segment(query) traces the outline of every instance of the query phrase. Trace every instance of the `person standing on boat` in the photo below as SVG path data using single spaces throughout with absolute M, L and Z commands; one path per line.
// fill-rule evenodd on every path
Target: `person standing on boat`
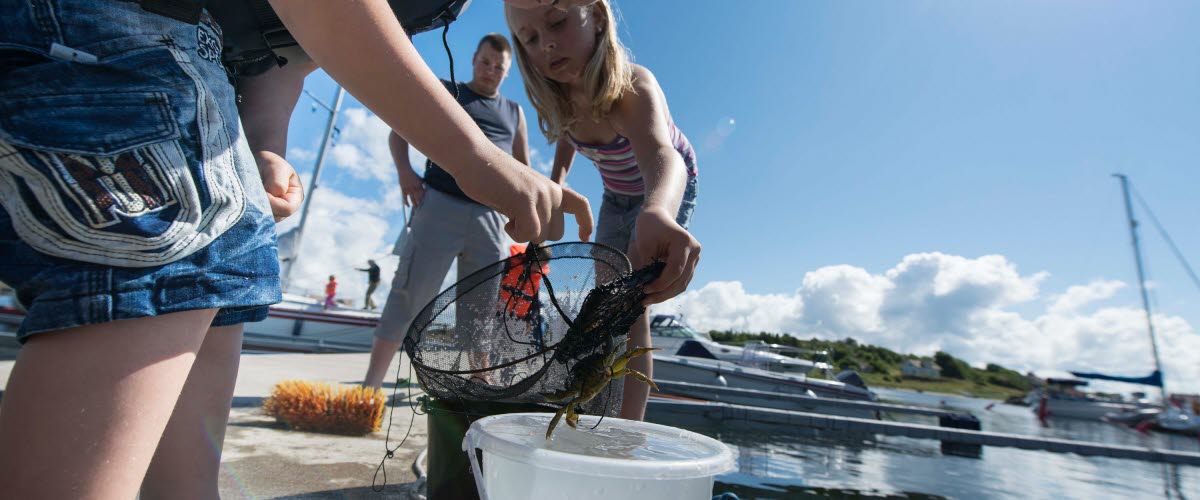
M 376 306 L 372 295 L 380 283 L 380 269 L 374 260 L 368 260 L 368 267 L 363 269 L 356 268 L 356 270 L 368 273 L 368 286 L 365 297 L 364 305 L 363 309 L 368 310 L 374 310 Z
M 399 176 L 405 204 L 412 207 L 411 219 L 396 244 L 393 253 L 401 257 L 375 336 L 370 361 L 363 385 L 380 389 L 387 369 L 399 348 L 411 322 L 420 309 L 436 295 L 452 261 L 457 257 L 460 276 L 507 257 L 508 247 L 504 232 L 504 217 L 463 192 L 453 176 L 436 163 L 427 160 L 424 178 L 417 175 L 409 162 L 407 141 L 393 132 L 389 137 L 389 145 Z M 511 67 L 512 47 L 503 35 L 492 33 L 481 38 L 472 60 L 473 79 L 466 83 L 442 82 L 492 143 L 528 166 L 529 152 L 524 114 L 518 104 L 500 94 L 499 90 Z
M 334 275 L 330 275 L 329 279 L 325 287 L 325 294 L 326 294 L 323 306 L 323 309 L 328 309 L 336 307 L 335 297 L 336 295 L 337 283 Z

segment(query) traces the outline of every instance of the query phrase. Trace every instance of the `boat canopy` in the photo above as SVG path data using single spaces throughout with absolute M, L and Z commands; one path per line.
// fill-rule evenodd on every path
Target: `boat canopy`
M 1162 375 L 1160 371 L 1156 370 L 1149 375 L 1142 377 L 1126 377 L 1106 375 L 1097 373 L 1069 372 L 1074 376 L 1082 378 L 1101 380 L 1105 380 L 1128 383 L 1162 387 L 1163 383 Z

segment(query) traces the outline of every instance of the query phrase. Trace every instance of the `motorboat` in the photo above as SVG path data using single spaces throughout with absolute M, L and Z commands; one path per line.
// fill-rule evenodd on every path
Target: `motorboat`
M 877 400 L 875 395 L 855 372 L 848 370 L 830 380 L 799 374 L 783 373 L 756 368 L 718 359 L 693 356 L 681 356 L 656 352 L 653 357 L 654 379 L 760 391 L 771 393 L 814 396 L 818 397 L 867 401 Z M 688 349 L 704 349 L 699 345 L 691 344 Z M 688 397 L 700 397 L 696 393 Z
M 1173 404 L 1167 405 L 1167 408 L 1160 413 L 1155 420 L 1157 427 L 1165 431 L 1191 434 L 1200 433 L 1200 417 L 1193 410 L 1190 405 Z
M 1116 398 L 1109 398 L 1083 392 L 1078 388 L 1088 384 L 1086 380 L 1050 378 L 1046 380 L 1046 387 L 1031 392 L 1030 399 L 1034 400 L 1033 410 L 1040 418 L 1044 419 L 1049 417 L 1094 420 L 1101 420 L 1110 415 L 1118 415 L 1139 410 L 1138 406 Z
M 827 357 L 827 353 L 808 351 L 789 346 L 770 344 L 760 341 L 751 342 L 742 347 L 722 344 L 715 341 L 707 334 L 696 331 L 684 323 L 679 315 L 655 315 L 651 321 L 651 345 L 662 349 L 666 353 L 678 356 L 716 359 L 775 372 L 806 374 L 815 370 L 830 371 L 833 367 L 826 363 L 802 359 L 806 355 L 814 355 Z

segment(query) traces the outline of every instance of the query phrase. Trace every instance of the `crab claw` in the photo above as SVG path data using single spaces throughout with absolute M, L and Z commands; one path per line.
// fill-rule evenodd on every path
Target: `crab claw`
M 623 370 L 630 360 L 656 350 L 662 350 L 661 348 L 645 347 L 640 347 L 628 350 L 618 358 L 613 364 L 611 368 L 613 372 Z
M 625 368 L 613 374 L 613 378 L 618 378 L 621 376 L 632 376 L 642 382 L 646 383 L 656 391 L 660 391 L 656 384 L 648 377 L 642 373 L 636 370 Z

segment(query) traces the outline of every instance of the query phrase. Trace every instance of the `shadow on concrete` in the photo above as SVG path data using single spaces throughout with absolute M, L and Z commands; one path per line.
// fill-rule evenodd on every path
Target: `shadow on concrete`
M 273 420 L 256 420 L 254 421 L 231 421 L 226 425 L 233 427 L 258 428 L 267 429 L 282 430 L 286 431 L 291 430 L 287 424 Z
M 358 500 L 405 499 L 414 498 L 411 485 L 403 484 L 401 485 L 388 485 L 380 492 L 376 492 L 370 487 L 365 487 L 320 491 L 288 496 L 275 497 L 275 500 L 325 500 L 329 499 L 346 500 Z
M 240 408 L 261 407 L 266 398 L 262 397 L 235 396 L 232 400 L 232 408 Z
M 399 383 L 392 381 L 386 381 L 382 384 L 382 388 L 386 390 L 398 388 L 402 389 L 411 387 L 412 388 L 419 388 L 419 384 L 412 380 L 407 378 L 402 378 Z M 341 384 L 350 385 L 358 385 L 363 383 L 362 379 L 361 380 L 345 381 Z

